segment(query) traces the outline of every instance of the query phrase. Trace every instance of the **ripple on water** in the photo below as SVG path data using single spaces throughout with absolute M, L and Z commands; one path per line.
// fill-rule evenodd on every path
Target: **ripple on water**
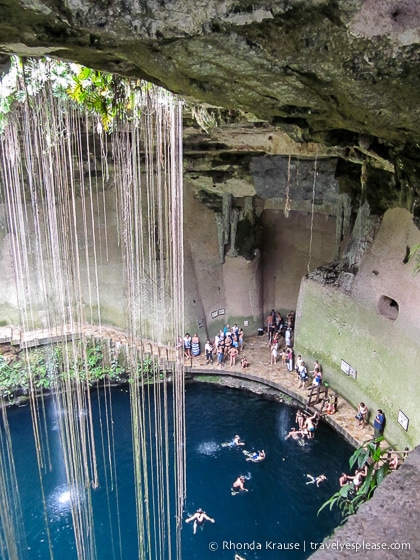
M 197 453 L 204 455 L 210 456 L 214 456 L 218 453 L 220 449 L 220 445 L 217 442 L 213 441 L 206 441 L 199 443 L 197 447 Z

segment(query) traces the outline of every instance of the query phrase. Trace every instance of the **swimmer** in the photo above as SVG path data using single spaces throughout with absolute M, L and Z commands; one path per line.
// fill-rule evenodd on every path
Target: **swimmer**
M 249 490 L 244 487 L 245 480 L 245 476 L 241 475 L 235 481 L 232 485 L 231 491 L 233 495 L 242 492 L 249 492 L 247 491 Z
M 244 369 L 248 367 L 249 365 L 249 363 L 246 357 L 244 355 L 241 360 L 241 365 L 242 369 Z
M 295 420 L 296 423 L 298 424 L 299 430 L 302 430 L 304 425 L 304 422 L 305 418 L 303 413 L 299 408 L 296 413 Z
M 344 473 L 341 473 L 341 475 L 339 479 L 339 483 L 340 487 L 342 487 L 350 483 L 352 479 L 351 478 L 348 474 Z
M 318 413 L 316 412 L 311 416 L 306 418 L 304 425 L 304 427 L 308 430 L 309 434 L 308 433 L 308 438 L 314 438 L 315 426 L 314 420 L 318 417 Z
M 306 474 L 306 475 L 310 480 L 306 482 L 307 486 L 309 484 L 313 484 L 315 483 L 318 488 L 319 486 L 319 484 L 324 481 L 328 479 L 327 478 L 324 474 L 318 475 L 320 476 L 315 477 L 310 474 Z
M 259 462 L 263 461 L 265 458 L 265 452 L 264 450 L 255 452 L 251 452 L 244 450 L 243 452 L 247 457 L 246 461 Z
M 367 464 L 366 466 L 365 464 L 364 469 L 356 469 L 355 474 L 352 478 L 353 480 L 353 484 L 355 489 L 358 490 L 360 489 L 363 483 L 363 479 L 367 476 L 368 472 Z
M 211 523 L 215 523 L 215 520 L 207 515 L 200 507 L 192 516 L 187 519 L 186 518 L 186 523 L 188 523 L 192 521 L 194 521 L 193 528 L 193 534 L 196 534 L 197 528 L 197 527 L 202 526 L 203 526 L 205 521 L 210 521 Z
M 245 445 L 245 442 L 241 440 L 240 436 L 239 435 L 235 435 L 233 439 L 229 442 L 226 442 L 221 445 L 224 447 L 230 447 L 241 446 Z
M 290 431 L 285 438 L 286 439 L 287 439 L 291 438 L 295 440 L 299 440 L 304 438 L 306 434 L 301 430 L 296 430 L 293 426 Z

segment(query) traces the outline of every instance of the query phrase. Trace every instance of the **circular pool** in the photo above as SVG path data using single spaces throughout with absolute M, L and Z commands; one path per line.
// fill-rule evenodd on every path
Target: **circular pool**
M 294 440 L 285 440 L 285 435 L 295 423 L 295 408 L 238 390 L 205 383 L 193 383 L 186 387 L 186 446 L 187 492 L 182 533 L 182 560 L 234 559 L 235 554 L 247 559 L 283 558 L 298 559 L 307 558 L 315 548 L 340 522 L 339 513 L 325 508 L 318 517 L 317 510 L 338 488 L 338 477 L 347 467 L 352 448 L 342 437 L 321 421 L 312 440 L 301 446 Z M 67 487 L 58 428 L 57 410 L 52 399 L 45 399 L 51 469 L 44 473 L 43 498 L 38 479 L 38 470 L 29 407 L 9 409 L 8 414 L 28 552 L 27 558 L 46 560 L 51 557 L 45 524 L 48 517 L 53 558 L 72 560 L 77 557 L 70 507 L 71 498 L 82 501 L 85 497 L 85 489 L 74 489 L 78 496 L 71 496 Z M 114 435 L 115 477 L 111 484 L 106 478 L 102 462 L 108 458 L 98 451 L 99 487 L 91 492 L 97 554 L 99 560 L 136 560 L 138 556 L 133 467 L 132 441 L 128 390 L 119 387 L 112 392 L 112 418 Z M 194 534 L 192 523 L 186 524 L 185 519 L 201 507 L 215 520 L 214 524 L 207 522 Z M 244 475 L 247 492 L 231 495 L 231 484 L 240 475 Z M 248 462 L 243 450 L 252 451 L 265 450 L 266 458 L 260 463 Z M 99 420 L 103 394 L 99 391 L 93 400 L 94 414 Z M 246 444 L 240 447 L 222 446 L 238 433 Z M 318 486 L 309 483 L 308 475 L 326 474 L 327 479 Z M 110 503 L 110 494 L 118 494 L 118 508 Z M 44 514 L 43 499 L 46 505 Z

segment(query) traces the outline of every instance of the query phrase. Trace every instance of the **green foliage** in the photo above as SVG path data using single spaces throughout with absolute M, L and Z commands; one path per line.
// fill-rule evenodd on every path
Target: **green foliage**
M 111 124 L 116 117 L 122 119 L 126 117 L 128 112 L 131 107 L 132 100 L 129 93 L 128 82 L 118 76 L 90 69 L 82 66 L 80 72 L 73 77 L 74 84 L 67 90 L 68 96 L 82 106 L 88 111 L 99 116 L 101 120 L 104 130 L 108 130 Z
M 413 247 L 410 251 L 408 258 L 409 261 L 415 261 L 414 265 L 413 274 L 417 274 L 420 270 L 420 244 L 418 244 Z
M 29 376 L 27 370 L 20 365 L 19 361 L 12 364 L 8 364 L 2 355 L 0 355 L 0 393 L 2 397 L 9 401 L 13 401 L 16 393 L 18 390 L 27 391 L 29 387 Z
M 104 130 L 110 130 L 114 122 L 135 117 L 139 114 L 141 105 L 138 101 L 138 94 L 149 90 L 153 85 L 140 80 L 128 80 L 115 75 L 74 64 L 45 57 L 37 59 L 22 59 L 16 56 L 11 56 L 11 69 L 0 81 L 0 133 L 3 133 L 8 121 L 8 116 L 16 104 L 30 103 L 48 84 L 54 97 L 73 102 L 90 113 L 98 116 Z
M 8 115 L 16 104 L 28 102 L 33 98 L 45 87 L 46 83 L 50 84 L 53 95 L 62 98 L 67 97 L 66 91 L 70 87 L 76 66 L 65 62 L 51 59 L 47 57 L 36 59 L 22 59 L 14 55 L 11 58 L 11 66 L 9 71 L 0 81 L 0 133 L 3 133 L 8 121 Z
M 333 507 L 338 507 L 343 517 L 343 522 L 350 516 L 356 513 L 360 505 L 371 498 L 376 488 L 390 471 L 388 462 L 382 459 L 388 454 L 390 448 L 382 449 L 379 444 L 385 438 L 381 437 L 366 443 L 354 452 L 349 460 L 350 470 L 355 467 L 360 468 L 367 466 L 367 474 L 360 488 L 356 490 L 352 483 L 348 483 L 342 487 L 322 505 L 318 512 L 318 515 L 324 508 L 329 507 L 330 511 Z
M 22 354 L 12 363 L 8 363 L 0 353 L 0 396 L 12 404 L 18 394 L 26 394 L 30 391 L 41 391 L 54 388 L 58 389 L 67 383 L 83 383 L 91 387 L 101 381 L 122 381 L 127 372 L 121 360 L 100 341 L 96 340 L 79 341 L 77 346 L 63 344 L 41 347 Z M 164 379 L 164 373 L 160 370 L 158 362 L 154 357 L 146 357 L 139 360 L 137 369 L 128 382 L 140 381 L 150 383 Z

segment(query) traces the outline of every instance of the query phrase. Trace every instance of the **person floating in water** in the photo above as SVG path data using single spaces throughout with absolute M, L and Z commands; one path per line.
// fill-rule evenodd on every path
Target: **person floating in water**
M 295 440 L 300 440 L 304 439 L 307 434 L 307 430 L 296 430 L 293 426 L 291 429 L 285 437 L 286 440 L 290 438 L 294 439 Z
M 327 478 L 325 475 L 326 474 L 317 475 L 319 476 L 315 477 L 310 474 L 306 474 L 307 478 L 309 478 L 309 480 L 305 483 L 308 484 L 316 484 L 317 487 L 319 487 L 319 484 L 324 481 L 328 479 Z
M 239 435 L 235 435 L 233 439 L 229 442 L 222 443 L 222 446 L 225 447 L 232 447 L 241 446 L 245 445 L 245 442 L 241 440 L 240 436 Z
M 245 483 L 245 476 L 241 475 L 236 479 L 232 485 L 231 491 L 233 495 L 239 493 L 244 492 L 248 492 L 248 488 L 247 490 L 244 485 Z
M 186 518 L 186 523 L 188 523 L 192 521 L 194 521 L 193 528 L 193 533 L 196 534 L 197 528 L 197 527 L 202 526 L 203 526 L 205 521 L 210 521 L 211 523 L 215 523 L 215 519 L 209 517 L 200 507 L 192 516 L 187 519 Z
M 244 450 L 243 452 L 246 457 L 247 457 L 246 461 L 259 462 L 263 461 L 265 458 L 265 451 L 263 450 L 261 451 L 251 452 Z

